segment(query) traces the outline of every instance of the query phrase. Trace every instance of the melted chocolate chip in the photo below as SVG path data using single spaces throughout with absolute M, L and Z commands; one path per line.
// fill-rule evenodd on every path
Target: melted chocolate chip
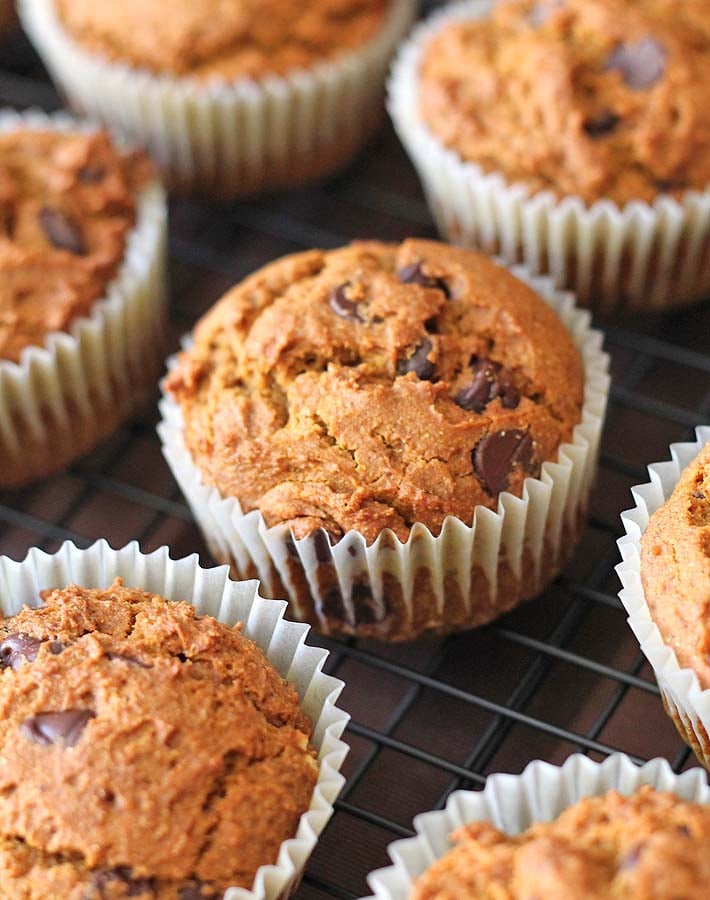
M 607 68 L 619 71 L 625 83 L 634 90 L 642 90 L 650 87 L 658 81 L 664 74 L 666 53 L 664 46 L 653 37 L 646 37 L 634 43 L 620 44 L 613 50 L 607 61 Z
M 92 166 L 84 166 L 78 173 L 78 179 L 82 184 L 89 185 L 100 183 L 104 178 L 106 174 L 106 170 L 104 166 L 98 165 Z
M 346 293 L 348 286 L 347 282 L 331 290 L 328 301 L 331 308 L 337 315 L 350 321 L 359 322 L 365 321 L 358 312 L 358 303 L 349 299 Z
M 35 661 L 42 642 L 38 639 L 21 633 L 14 633 L 7 636 L 0 644 L 0 668 L 10 668 L 14 670 L 20 667 L 24 658 L 29 662 Z
M 46 206 L 40 211 L 39 218 L 40 226 L 50 243 L 58 249 L 65 250 L 75 255 L 85 255 L 88 250 L 84 235 L 79 225 L 66 213 L 54 207 Z
M 696 499 L 703 500 L 707 499 L 706 498 L 705 494 L 700 490 L 696 490 L 692 492 L 692 497 Z M 1 644 L 0 646 L 0 653 L 1 651 Z
M 80 739 L 89 720 L 95 717 L 95 713 L 86 709 L 70 709 L 65 711 L 49 712 L 43 712 L 24 720 L 21 725 L 21 730 L 26 737 L 36 743 L 45 746 L 50 746 L 61 741 L 68 747 L 74 746 Z
M 148 878 L 133 878 L 129 867 L 121 866 L 115 868 L 95 873 L 93 877 L 94 886 L 100 890 L 103 897 L 103 890 L 111 882 L 119 881 L 125 888 L 127 896 L 132 897 L 147 893 L 152 893 L 154 888 L 153 880 Z
M 406 360 L 400 360 L 397 365 L 397 373 L 400 375 L 405 375 L 410 372 L 414 372 L 420 380 L 431 380 L 435 371 L 435 365 L 427 358 L 432 349 L 432 344 L 426 337 L 418 346 L 412 356 Z
M 59 655 L 65 648 L 64 644 L 59 641 L 53 641 L 49 643 L 49 649 L 51 653 L 55 655 Z
M 688 826 L 684 824 L 679 824 L 676 829 L 679 834 L 685 837 L 691 837 L 691 831 Z
M 401 269 L 398 273 L 400 281 L 405 284 L 416 284 L 428 288 L 436 289 L 442 291 L 448 300 L 450 297 L 450 291 L 448 286 L 444 279 L 430 276 L 423 271 L 421 262 L 416 262 Z
M 520 465 L 527 473 L 537 474 L 539 466 L 535 460 L 534 449 L 534 442 L 529 432 L 517 429 L 511 429 L 491 433 L 478 442 L 472 453 L 474 471 L 490 495 L 495 496 L 508 488 L 510 471 Z
M 595 116 L 584 121 L 583 126 L 585 132 L 592 138 L 597 138 L 605 136 L 615 130 L 620 121 L 620 117 L 611 110 L 603 110 Z
M 194 880 L 182 887 L 179 892 L 179 900 L 206 900 L 206 898 L 214 896 L 214 894 L 204 882 Z
M 516 408 L 520 401 L 520 393 L 510 380 L 501 365 L 490 360 L 474 358 L 471 363 L 472 373 L 472 380 L 470 385 L 458 392 L 454 399 L 459 406 L 466 410 L 481 413 L 489 403 L 499 396 L 504 407 L 510 409 Z

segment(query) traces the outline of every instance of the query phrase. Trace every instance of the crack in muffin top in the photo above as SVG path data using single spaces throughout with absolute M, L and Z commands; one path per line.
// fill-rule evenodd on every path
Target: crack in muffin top
M 579 195 L 587 204 L 606 197 L 622 205 L 633 200 L 651 201 L 663 192 L 679 196 L 687 189 L 705 190 L 710 183 L 710 107 L 705 96 L 710 79 L 710 5 L 704 0 L 509 0 L 499 3 L 487 18 L 449 22 L 425 45 L 419 80 L 420 112 L 425 123 L 444 144 L 488 172 L 501 172 L 508 182 L 521 182 L 534 191 L 549 190 L 558 195 Z
M 359 48 L 375 35 L 382 25 L 390 3 L 386 0 L 313 0 L 297 10 L 287 0 L 163 0 L 159 3 L 147 3 L 142 0 L 124 0 L 120 4 L 98 3 L 93 0 L 56 0 L 58 15 L 71 36 L 82 46 L 100 56 L 153 72 L 193 77 L 201 81 L 227 81 L 242 77 L 261 78 L 303 68 Z
M 421 522 L 436 535 L 449 514 L 471 524 L 476 504 L 494 508 L 500 491 L 508 489 L 520 496 L 525 476 L 539 474 L 542 461 L 551 459 L 579 421 L 583 394 L 582 360 L 573 340 L 552 309 L 527 286 L 481 255 L 430 241 L 408 240 L 398 246 L 366 241 L 328 252 L 314 250 L 277 260 L 238 284 L 196 325 L 193 346 L 181 355 L 166 384 L 183 410 L 185 442 L 205 482 L 216 486 L 224 497 L 237 497 L 245 511 L 259 508 L 268 525 L 289 525 L 297 538 L 323 527 L 334 541 L 353 528 L 371 542 L 387 527 L 404 541 L 413 523 Z
M 186 900 L 220 896 L 229 885 L 251 887 L 258 866 L 276 862 L 281 842 L 295 834 L 301 814 L 308 809 L 319 771 L 310 745 L 311 723 L 301 710 L 295 688 L 283 680 L 256 645 L 240 632 L 207 616 L 197 616 L 192 606 L 126 587 L 118 580 L 105 591 L 74 586 L 46 592 L 42 609 L 25 609 L 0 624 L 0 756 L 0 880 L 7 900 L 60 896 L 73 899 L 135 897 L 154 900 Z
M 76 319 L 90 314 L 95 301 L 102 298 L 123 261 L 128 234 L 135 224 L 137 195 L 154 174 L 146 154 L 121 152 L 112 145 L 106 132 L 88 134 L 23 129 L 0 133 L 0 358 L 18 362 L 25 347 L 44 344 L 49 333 L 68 330 Z

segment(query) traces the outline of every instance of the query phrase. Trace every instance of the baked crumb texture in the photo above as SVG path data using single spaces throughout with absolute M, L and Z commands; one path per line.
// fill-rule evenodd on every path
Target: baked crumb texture
M 420 108 L 424 121 L 445 145 L 489 172 L 501 172 L 509 182 L 522 182 L 533 191 L 550 190 L 559 196 L 578 195 L 588 204 L 606 197 L 621 205 L 633 200 L 651 201 L 663 192 L 679 196 L 688 189 L 705 190 L 710 182 L 710 109 L 705 88 L 710 81 L 710 4 L 702 0 L 518 0 L 504 0 L 486 18 L 455 21 L 445 26 L 425 48 L 420 77 Z
M 295 834 L 301 814 L 308 808 L 317 776 L 315 753 L 309 746 L 311 727 L 293 686 L 283 681 L 259 649 L 238 630 L 196 613 L 193 607 L 127 588 L 118 579 L 108 590 L 91 590 L 76 586 L 44 593 L 45 606 L 4 620 L 0 628 L 0 758 L 0 881 L 3 899 L 18 900 L 125 898 L 180 900 L 219 897 L 228 886 L 250 887 L 259 865 L 275 862 L 282 842 Z

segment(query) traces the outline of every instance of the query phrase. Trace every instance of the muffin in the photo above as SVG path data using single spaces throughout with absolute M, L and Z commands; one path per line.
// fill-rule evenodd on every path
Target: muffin
M 630 615 L 629 622 L 654 670 L 666 708 L 685 741 L 691 746 L 702 763 L 710 768 L 710 668 L 708 664 L 708 630 L 707 611 L 710 562 L 707 548 L 710 522 L 710 429 L 699 429 L 697 442 L 672 445 L 672 461 L 648 467 L 653 482 L 634 488 L 636 508 L 621 514 L 626 534 L 619 542 L 624 562 L 617 569 L 624 588 L 619 596 Z
M 397 246 L 365 241 L 329 252 L 311 251 L 277 260 L 235 287 L 197 324 L 191 346 L 177 359 L 167 380 L 162 435 L 168 459 L 217 558 L 245 577 L 259 574 L 277 596 L 289 596 L 297 616 L 328 632 L 408 639 L 431 627 L 450 631 L 484 623 L 540 589 L 556 573 L 573 548 L 582 526 L 604 400 L 604 361 L 595 338 L 571 316 L 564 323 L 535 291 L 483 256 L 430 241 L 409 240 Z M 547 461 L 563 460 L 582 422 L 591 425 L 582 454 L 554 487 Z
M 640 768 L 619 753 L 599 764 L 579 755 L 571 756 L 561 768 L 537 761 L 530 764 L 521 775 L 494 775 L 488 778 L 483 791 L 459 791 L 452 795 L 445 810 L 422 814 L 415 819 L 416 837 L 390 845 L 389 852 L 396 864 L 367 878 L 378 900 L 485 900 L 504 897 L 508 900 L 554 900 L 573 897 L 580 900 L 622 897 L 632 900 L 671 900 L 703 896 L 709 875 L 708 850 L 710 846 L 710 793 L 703 771 L 695 769 L 676 777 L 665 760 L 656 759 Z
M 17 17 L 16 16 L 14 0 L 0 0 L 0 41 L 6 40 L 10 36 L 18 29 Z
M 710 877 L 710 806 L 682 801 L 671 793 L 657 792 L 647 784 L 628 798 L 614 790 L 600 797 L 586 797 L 568 808 L 554 821 L 536 823 L 521 834 L 510 837 L 489 822 L 474 822 L 458 830 L 450 837 L 455 847 L 417 879 L 410 894 L 412 900 L 444 900 L 455 896 L 460 900 L 502 897 L 518 900 L 571 897 L 578 898 L 624 897 L 628 900 L 671 900 L 702 896 Z
M 212 0 L 198 4 L 185 0 L 154 4 L 130 0 L 120 4 L 98 4 L 85 0 L 22 0 L 19 9 L 23 25 L 55 80 L 74 107 L 113 126 L 147 146 L 172 187 L 224 199 L 295 184 L 325 175 L 345 165 L 371 136 L 383 118 L 383 87 L 389 57 L 414 18 L 415 0 L 315 0 L 296 16 L 288 0 Z
M 512 0 L 498 4 L 475 0 L 445 11 L 420 28 L 399 55 L 390 84 L 390 110 L 399 133 L 420 174 L 441 229 L 454 241 L 501 254 L 509 261 L 523 261 L 535 272 L 552 273 L 558 285 L 573 288 L 584 301 L 606 310 L 629 308 L 661 309 L 707 296 L 710 279 L 705 263 L 710 247 L 710 118 L 703 87 L 710 77 L 710 8 L 701 0 L 680 4 L 667 0 Z
M 20 564 L 1 559 L 5 618 L 0 625 L 0 703 L 5 711 L 0 736 L 3 760 L 0 808 L 0 874 L 3 898 L 138 897 L 157 900 L 221 897 L 229 887 L 238 887 L 253 900 L 284 900 L 292 892 L 343 780 L 336 772 L 345 752 L 338 738 L 347 718 L 332 705 L 342 684 L 319 673 L 324 653 L 302 646 L 303 628 L 281 621 L 279 605 L 256 597 L 255 585 L 234 585 L 222 573 L 200 570 L 194 559 L 173 562 L 162 552 L 142 557 L 136 545 L 117 552 L 100 543 L 84 552 L 65 544 L 55 558 L 36 553 Z M 70 586 L 41 590 L 48 583 L 65 585 L 68 572 L 79 572 L 92 585 L 132 570 L 136 582 L 189 591 L 195 604 L 168 601 L 154 592 L 125 586 L 120 575 L 107 587 Z M 248 635 L 268 648 L 268 658 Z M 211 607 L 222 621 L 205 614 Z
M 109 434 L 151 395 L 161 367 L 160 350 L 163 345 L 164 299 L 163 271 L 166 212 L 164 195 L 145 154 L 119 149 L 105 132 L 89 130 L 63 117 L 0 113 L 0 487 L 14 487 L 59 471 Z

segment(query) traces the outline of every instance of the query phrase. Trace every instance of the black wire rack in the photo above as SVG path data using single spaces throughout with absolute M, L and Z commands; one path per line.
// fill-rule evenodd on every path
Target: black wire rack
M 364 876 L 387 862 L 386 847 L 392 839 L 410 834 L 414 814 L 444 805 L 452 790 L 479 787 L 491 771 L 518 772 L 535 757 L 559 764 L 573 751 L 599 759 L 619 749 L 639 760 L 664 755 L 677 771 L 695 762 L 663 712 L 656 684 L 627 625 L 616 592 L 620 511 L 630 505 L 630 485 L 646 480 L 645 464 L 667 458 L 670 442 L 691 439 L 694 426 L 710 422 L 710 304 L 664 317 L 640 317 L 603 323 L 614 381 L 589 523 L 574 560 L 542 596 L 488 627 L 460 636 L 426 638 L 409 645 L 388 646 L 369 641 L 336 641 L 311 637 L 331 651 L 327 669 L 347 683 L 340 702 L 354 716 L 345 736 L 352 748 L 346 767 L 348 781 L 332 820 L 319 842 L 297 896 L 298 900 L 351 899 L 368 893 Z M 228 287 L 270 259 L 308 247 L 334 247 L 361 236 L 397 241 L 407 236 L 436 235 L 414 172 L 391 130 L 387 130 L 347 171 L 325 183 L 220 208 L 183 200 L 172 202 L 169 246 L 173 345 Z M 152 409 L 65 473 L 24 490 L 0 495 L 0 553 L 21 559 L 32 545 L 52 550 L 68 538 L 83 547 L 104 536 L 116 547 L 137 539 L 146 552 L 167 543 L 174 557 L 198 551 L 204 564 L 211 562 L 185 503 L 162 458 L 155 433 L 156 409 Z M 26 42 L 18 35 L 0 44 L 0 105 L 56 109 L 61 102 Z

